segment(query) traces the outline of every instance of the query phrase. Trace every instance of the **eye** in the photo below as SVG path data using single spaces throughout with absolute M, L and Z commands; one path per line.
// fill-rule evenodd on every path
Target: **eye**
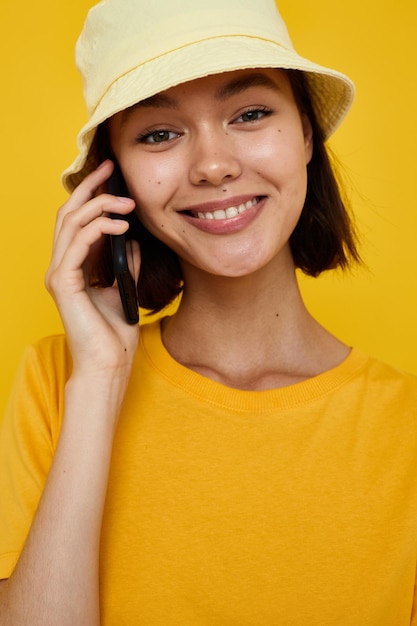
M 158 144 L 162 143 L 167 142 L 180 136 L 179 133 L 163 129 L 158 129 L 150 132 L 146 132 L 138 136 L 137 140 L 139 143 L 152 144 Z
M 247 110 L 234 120 L 235 123 L 245 123 L 256 122 L 272 114 L 272 112 L 269 108 L 265 107 L 257 107 L 255 108 L 251 108 Z

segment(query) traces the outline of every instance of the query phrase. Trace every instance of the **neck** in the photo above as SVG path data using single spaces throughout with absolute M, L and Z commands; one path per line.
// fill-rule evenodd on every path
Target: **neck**
M 311 316 L 304 305 L 293 268 L 272 278 L 267 270 L 240 278 L 227 278 L 209 275 L 199 276 L 197 281 L 190 277 L 186 280 L 187 286 L 177 313 L 166 321 L 163 330 L 163 340 L 167 349 L 176 360 L 193 370 L 229 386 L 245 389 L 261 389 L 277 387 L 299 382 L 333 367 L 345 357 L 348 351 L 346 347 L 324 330 Z

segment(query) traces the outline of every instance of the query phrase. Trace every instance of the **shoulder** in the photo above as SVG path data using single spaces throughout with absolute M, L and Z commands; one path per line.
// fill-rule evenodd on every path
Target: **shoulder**
M 365 398 L 388 411 L 398 413 L 405 410 L 409 414 L 411 413 L 417 417 L 417 375 L 404 371 L 377 358 L 370 356 L 363 358 L 363 364 L 358 379 L 358 383 L 361 390 L 360 397 Z
M 67 341 L 64 334 L 58 334 L 45 337 L 26 347 L 22 359 L 23 365 L 27 365 L 39 368 L 49 372 L 69 372 L 72 366 L 71 356 Z
M 37 441 L 37 445 L 42 445 L 48 450 L 50 446 L 50 439 L 57 441 L 61 421 L 64 403 L 64 392 L 66 383 L 70 375 L 72 367 L 70 352 L 64 335 L 54 335 L 39 340 L 25 348 L 11 389 L 2 422 L 2 436 L 4 441 L 13 438 L 15 432 L 20 432 L 19 441 Z
M 364 375 L 369 377 L 370 381 L 386 384 L 409 388 L 411 390 L 417 391 L 417 375 L 403 370 L 372 356 L 368 356 L 366 359 L 366 365 L 364 369 Z
M 64 387 L 71 374 L 72 366 L 71 356 L 65 336 L 60 334 L 43 338 L 26 347 L 22 355 L 15 377 L 10 396 L 10 402 L 21 403 L 25 397 L 27 401 L 31 397 L 48 404 L 59 404 L 59 399 L 63 394 Z

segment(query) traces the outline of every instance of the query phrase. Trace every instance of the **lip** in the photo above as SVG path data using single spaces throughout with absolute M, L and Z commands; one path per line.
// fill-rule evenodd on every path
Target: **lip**
M 216 210 L 224 210 L 232 206 L 237 206 L 245 203 L 255 198 L 261 196 L 246 194 L 245 195 L 233 196 L 234 197 L 223 198 L 219 200 L 192 205 L 183 207 L 180 211 L 189 213 L 206 212 L 213 212 Z
M 228 234 L 240 231 L 252 223 L 263 208 L 267 196 L 240 195 L 218 201 L 204 203 L 187 207 L 178 212 L 187 222 L 202 231 L 213 234 Z M 197 213 L 213 213 L 220 210 L 225 210 L 230 207 L 236 207 L 254 200 L 256 198 L 258 203 L 235 216 L 223 219 L 206 219 L 197 217 Z M 196 213 L 195 217 L 192 213 Z

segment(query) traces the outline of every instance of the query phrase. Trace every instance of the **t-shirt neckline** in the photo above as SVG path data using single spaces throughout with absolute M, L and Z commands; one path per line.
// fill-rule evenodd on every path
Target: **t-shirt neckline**
M 352 348 L 346 358 L 335 367 L 323 373 L 303 381 L 279 388 L 259 391 L 241 390 L 229 387 L 202 375 L 182 365 L 173 358 L 163 344 L 161 330 L 161 320 L 141 326 L 140 343 L 151 366 L 174 386 L 179 387 L 186 393 L 198 397 L 201 401 L 219 405 L 239 411 L 275 411 L 279 408 L 289 408 L 311 403 L 334 391 L 347 383 L 363 369 L 369 358 L 356 348 Z

